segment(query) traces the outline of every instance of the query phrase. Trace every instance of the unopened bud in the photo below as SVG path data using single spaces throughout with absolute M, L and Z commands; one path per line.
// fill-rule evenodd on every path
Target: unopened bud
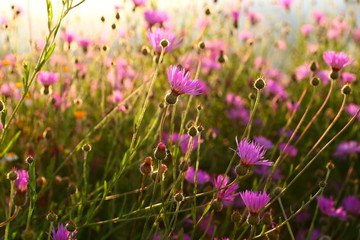
M 70 232 L 74 232 L 76 229 L 76 225 L 71 221 L 69 222 L 65 225 L 66 230 Z
M 146 157 L 144 161 L 140 166 L 139 171 L 140 169 L 141 174 L 145 175 L 149 175 L 153 170 L 152 163 L 152 158 L 150 157 Z
M 82 146 L 82 150 L 85 152 L 90 152 L 92 150 L 92 146 L 90 144 L 86 143 Z
M 169 42 L 167 39 L 162 39 L 160 43 L 160 45 L 164 48 L 168 47 L 170 43 Z
M 103 22 L 105 22 L 105 17 L 103 15 L 101 18 L 102 23 Z
M 317 68 L 316 62 L 313 61 L 310 66 L 310 69 L 313 73 L 314 72 L 318 69 Z
M 184 197 L 182 193 L 176 193 L 174 197 L 174 200 L 179 203 L 182 203 L 180 202 L 184 201 Z
M 195 137 L 198 133 L 198 131 L 196 127 L 195 126 L 191 126 L 188 131 L 188 135 L 192 137 Z
M 150 51 L 148 47 L 147 46 L 143 46 L 141 50 L 141 51 L 144 56 L 148 55 Z
M 162 142 L 160 142 L 157 146 L 154 152 L 154 155 L 157 160 L 163 160 L 165 159 L 167 155 L 166 150 L 166 145 Z
M 55 212 L 50 212 L 46 217 L 47 220 L 51 222 L 53 222 L 57 220 L 58 218 L 57 214 L 53 213 Z
M 240 223 L 242 219 L 241 214 L 240 215 L 239 211 L 235 210 L 235 212 L 234 210 L 231 216 L 231 221 L 234 223 Z
M 260 90 L 264 88 L 266 84 L 264 80 L 265 79 L 259 78 L 255 81 L 254 86 L 255 88 Z
M 7 179 L 9 179 L 11 181 L 15 181 L 18 177 L 18 176 L 17 172 L 13 171 L 10 171 L 7 175 Z
M 198 45 L 200 49 L 204 49 L 206 47 L 204 42 L 202 41 L 198 43 L 200 44 Z
M 318 86 L 320 82 L 319 78 L 317 77 L 313 77 L 311 80 L 311 85 L 316 86 Z
M 352 90 L 351 86 L 348 84 L 347 84 L 343 86 L 341 90 L 342 94 L 347 95 L 351 94 Z

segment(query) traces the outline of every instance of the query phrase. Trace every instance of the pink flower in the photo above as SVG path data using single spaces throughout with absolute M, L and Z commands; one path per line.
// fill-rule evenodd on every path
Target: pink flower
M 279 5 L 287 10 L 289 10 L 293 2 L 293 0 L 279 0 Z
M 240 195 L 237 193 L 233 193 L 238 189 L 238 185 L 236 184 L 234 184 L 225 189 L 224 189 L 229 182 L 229 177 L 227 176 L 218 175 L 217 177 L 212 180 L 212 182 L 215 187 L 215 188 L 219 190 L 217 193 L 217 200 L 220 201 L 232 202 L 237 195 Z
M 15 171 L 18 175 L 18 177 L 14 182 L 14 183 L 18 190 L 22 191 L 23 192 L 27 190 L 29 175 L 28 176 L 28 171 L 20 169 Z
M 57 73 L 41 71 L 41 72 L 38 73 L 37 80 L 46 87 L 47 87 L 55 83 L 59 80 L 59 74 Z
M 155 24 L 162 24 L 166 21 L 168 20 L 168 16 L 166 12 L 165 11 L 155 10 L 146 10 L 144 13 L 145 20 L 146 20 L 150 27 L 154 25 Z
M 248 19 L 252 25 L 254 25 L 258 23 L 261 19 L 261 15 L 260 15 L 257 13 L 252 11 L 248 11 L 247 15 Z
M 189 72 L 186 72 L 185 69 L 180 69 L 176 66 L 170 66 L 167 72 L 168 79 L 171 86 L 171 90 L 173 94 L 180 95 L 184 94 L 191 95 L 199 95 L 203 93 L 203 86 L 198 79 L 194 80 L 190 78 L 190 76 Z
M 347 83 L 351 83 L 355 81 L 356 79 L 356 75 L 351 73 L 346 72 L 342 72 L 341 75 L 341 79 L 343 84 Z
M 240 195 L 246 207 L 250 213 L 254 214 L 258 214 L 265 206 L 270 200 L 270 196 L 267 193 L 263 192 L 257 192 L 246 190 L 245 192 L 241 192 Z
M 305 24 L 301 26 L 301 31 L 303 35 L 307 36 L 312 32 L 313 28 L 313 26 L 309 24 Z
M 342 208 L 344 207 L 340 207 L 336 209 L 335 208 L 334 206 L 335 202 L 334 202 L 332 197 L 328 198 L 322 196 L 318 196 L 317 199 L 319 206 L 319 208 L 324 215 L 335 217 L 342 221 L 345 221 L 347 217 L 346 214 L 345 210 Z
M 166 53 L 171 51 L 175 49 L 181 45 L 182 41 L 182 39 L 177 37 L 174 33 L 169 30 L 164 29 L 160 28 L 155 28 L 151 30 L 149 29 L 147 32 L 147 37 L 154 49 L 157 53 L 161 53 L 162 49 L 161 45 L 160 44 L 163 39 L 164 39 L 168 40 L 169 44 L 165 49 L 164 52 Z
M 323 54 L 323 58 L 327 65 L 329 65 L 332 69 L 334 71 L 338 71 L 347 66 L 353 63 L 349 56 L 342 52 L 341 52 L 328 51 Z

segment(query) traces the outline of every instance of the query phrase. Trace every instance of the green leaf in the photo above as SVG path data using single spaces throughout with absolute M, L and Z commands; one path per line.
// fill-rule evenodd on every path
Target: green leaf
M 52 4 L 50 0 L 46 0 L 47 7 L 48 19 L 48 27 L 50 33 L 51 29 L 51 28 L 53 16 Z
M 5 126 L 7 113 L 7 109 L 5 107 L 5 109 L 1 114 L 1 122 L 3 126 L 4 128 Z
M 21 131 L 18 131 L 15 135 L 9 142 L 2 153 L 1 152 L 0 158 L 2 158 L 9 150 L 19 137 L 21 133 Z

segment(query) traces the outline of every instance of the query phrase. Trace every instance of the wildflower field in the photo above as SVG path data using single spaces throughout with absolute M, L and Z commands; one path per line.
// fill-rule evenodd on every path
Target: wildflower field
M 237 239 L 360 240 L 360 131 L 360 2 L 356 0 L 267 0 L 204 0 L 200 1 L 126 0 L 57 0 L 31 1 L 1 0 L 0 5 L 0 195 L 0 239 L 48 240 L 119 239 Z M 91 15 L 89 4 L 108 11 L 108 15 Z M 84 13 L 88 7 L 87 21 L 74 20 L 81 8 Z M 31 21 L 37 14 L 35 4 L 44 5 L 43 16 Z

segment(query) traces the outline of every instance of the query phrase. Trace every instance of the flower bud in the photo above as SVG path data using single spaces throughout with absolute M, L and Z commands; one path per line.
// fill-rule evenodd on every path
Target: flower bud
M 317 77 L 313 77 L 311 80 L 311 85 L 314 86 L 318 86 L 320 82 L 319 78 Z
M 34 230 L 30 229 L 26 229 L 22 232 L 21 237 L 24 240 L 35 240 L 36 238 L 36 232 L 35 234 Z
M 58 218 L 57 214 L 53 213 L 55 212 L 51 212 L 47 214 L 46 219 L 51 222 L 53 222 L 57 220 Z
M 239 211 L 235 210 L 235 212 L 234 210 L 231 216 L 231 221 L 234 223 L 240 223 L 242 219 L 241 214 L 240 215 Z
M 141 50 L 142 54 L 145 56 L 147 56 L 150 52 L 149 48 L 147 46 L 143 46 Z
M 111 27 L 114 31 L 116 28 L 116 24 L 114 22 L 111 26 Z
M 164 48 L 168 47 L 170 43 L 169 42 L 167 39 L 162 39 L 160 43 L 160 45 Z
M 194 125 L 190 127 L 188 131 L 188 135 L 192 137 L 194 137 L 198 134 L 198 130 L 197 129 Z
M 119 12 L 117 12 L 115 17 L 118 21 L 120 19 L 120 15 Z
M 160 142 L 157 146 L 154 152 L 154 155 L 155 159 L 160 160 L 164 160 L 166 158 L 167 154 L 166 150 L 166 145 L 162 142 Z
M 86 143 L 82 146 L 82 150 L 85 152 L 90 152 L 92 150 L 92 146 L 90 144 Z
M 351 94 L 352 90 L 350 85 L 348 84 L 347 84 L 343 86 L 341 90 L 342 94 L 347 95 Z
M 105 17 L 103 16 L 101 16 L 101 21 L 104 22 L 105 22 Z
M 178 203 L 182 203 L 180 202 L 184 201 L 184 197 L 182 193 L 180 192 L 178 193 L 176 193 L 174 197 L 174 200 Z
M 271 211 L 266 211 L 268 212 L 265 212 L 263 217 L 262 220 L 263 224 L 268 225 L 270 225 L 273 221 Z
M 69 222 L 65 225 L 66 230 L 72 233 L 73 232 L 76 230 L 76 225 L 71 221 Z
M 31 164 L 35 161 L 34 160 L 32 156 L 27 156 L 26 160 L 24 161 L 30 165 Z
M 207 15 L 210 15 L 211 13 L 210 9 L 208 7 L 205 11 L 206 16 Z
M 141 174 L 145 175 L 149 175 L 153 170 L 152 163 L 152 158 L 150 157 L 146 157 L 143 163 L 141 164 L 139 169 Z
M 332 170 L 336 167 L 335 166 L 332 161 L 329 161 L 326 166 L 327 169 Z
M 217 200 L 213 201 L 213 202 L 211 206 L 214 211 L 219 212 L 223 209 L 223 203 L 220 201 Z
M 254 86 L 255 88 L 259 90 L 263 89 L 264 88 L 266 84 L 264 80 L 261 78 L 259 78 L 255 81 Z
M 313 61 L 310 66 L 310 69 L 313 73 L 314 72 L 318 69 L 317 68 L 316 62 Z
M 15 181 L 18 177 L 18 176 L 17 172 L 13 171 L 10 171 L 7 175 L 7 179 L 9 179 L 11 181 Z
M 249 171 L 249 167 L 244 165 L 240 163 L 241 164 L 239 164 L 235 167 L 235 171 L 238 176 L 245 176 L 247 175 Z
M 249 225 L 253 225 L 254 226 L 259 224 L 260 223 L 260 219 L 258 214 L 250 213 L 247 218 L 247 222 Z
M 200 41 L 198 45 L 200 49 L 204 49 L 205 48 L 205 44 L 202 40 L 201 43 Z

